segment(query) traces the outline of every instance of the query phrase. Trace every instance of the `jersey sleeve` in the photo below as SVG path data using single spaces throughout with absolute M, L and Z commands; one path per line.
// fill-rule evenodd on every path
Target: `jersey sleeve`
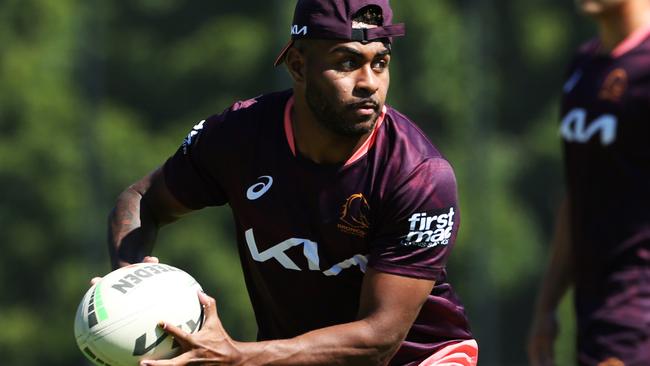
M 219 182 L 219 168 L 222 164 L 218 159 L 224 159 L 223 155 L 219 150 L 219 139 L 224 138 L 220 133 L 220 126 L 227 117 L 227 111 L 222 114 L 211 117 L 196 124 L 190 131 L 177 151 L 164 163 L 163 170 L 166 184 L 173 195 L 182 203 L 189 208 L 198 209 L 208 206 L 222 205 L 228 202 L 226 195 Z
M 421 163 L 394 191 L 382 209 L 383 214 L 378 219 L 378 228 L 371 245 L 368 265 L 379 271 L 411 277 L 440 281 L 448 257 L 455 240 L 459 225 L 459 216 L 456 181 L 453 170 L 449 163 L 441 158 L 431 158 Z

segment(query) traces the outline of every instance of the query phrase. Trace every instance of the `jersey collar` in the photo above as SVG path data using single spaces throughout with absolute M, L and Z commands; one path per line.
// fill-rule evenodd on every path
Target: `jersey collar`
M 374 146 L 379 128 L 383 123 L 388 108 L 384 105 L 371 134 L 346 162 L 344 166 L 350 165 L 357 161 L 367 154 L 371 147 Z M 286 104 L 284 114 L 284 129 L 286 138 L 290 149 L 295 158 L 296 155 L 295 139 L 294 137 L 291 116 L 291 112 L 295 101 L 294 96 L 291 96 Z
M 650 37 L 650 24 L 645 26 L 638 29 L 629 35 L 611 51 L 611 55 L 613 58 L 617 58 L 623 55 L 636 47 L 649 37 Z

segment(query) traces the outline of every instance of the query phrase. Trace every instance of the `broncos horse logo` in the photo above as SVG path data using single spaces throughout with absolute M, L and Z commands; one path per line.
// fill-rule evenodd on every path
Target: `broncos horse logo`
M 370 209 L 369 205 L 363 194 L 358 193 L 350 196 L 342 206 L 339 224 L 336 226 L 343 232 L 361 237 L 365 237 L 367 235 L 367 231 L 369 227 L 369 221 L 368 217 Z

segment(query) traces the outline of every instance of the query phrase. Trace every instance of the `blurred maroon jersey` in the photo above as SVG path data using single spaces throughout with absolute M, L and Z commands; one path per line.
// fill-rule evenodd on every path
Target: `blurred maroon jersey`
M 575 303 L 578 320 L 578 344 L 581 364 L 594 365 L 608 358 L 619 358 L 626 365 L 650 365 L 650 38 L 650 28 L 634 34 L 609 54 L 599 52 L 599 41 L 591 41 L 581 48 L 570 68 L 564 90 L 560 131 L 563 138 L 570 205 L 571 232 L 575 265 Z

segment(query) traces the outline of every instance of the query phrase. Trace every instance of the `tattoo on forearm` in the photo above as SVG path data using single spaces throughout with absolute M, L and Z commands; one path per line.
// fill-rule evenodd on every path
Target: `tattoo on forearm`
M 127 191 L 121 194 L 110 218 L 110 223 L 112 238 L 113 240 L 118 241 L 122 240 L 128 233 L 140 226 L 140 217 L 139 213 L 140 205 L 140 196 L 131 192 Z
M 151 220 L 143 219 L 143 213 L 141 209 L 141 205 L 142 195 L 131 190 L 128 190 L 121 194 L 116 205 L 110 217 L 109 234 L 109 250 L 114 267 L 118 267 L 120 262 L 127 262 L 131 263 L 140 261 L 142 257 L 150 252 L 156 235 L 155 233 L 157 229 Z

